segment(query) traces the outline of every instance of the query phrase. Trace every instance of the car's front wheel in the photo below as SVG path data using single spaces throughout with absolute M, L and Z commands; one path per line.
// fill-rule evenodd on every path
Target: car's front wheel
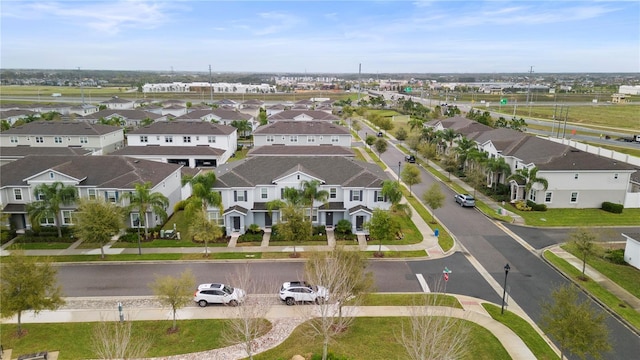
M 206 307 L 208 304 L 206 300 L 200 300 L 199 302 L 198 300 L 198 305 L 201 307 Z
M 232 300 L 230 301 L 229 301 L 228 305 L 233 307 L 238 306 L 238 302 L 236 300 Z
M 292 298 L 287 298 L 285 301 L 286 304 L 290 306 L 295 304 L 295 300 Z

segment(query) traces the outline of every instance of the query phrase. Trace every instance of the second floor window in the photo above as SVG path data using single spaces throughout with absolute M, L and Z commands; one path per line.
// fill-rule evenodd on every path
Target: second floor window
M 290 142 L 295 143 L 299 142 L 298 141 L 298 136 L 296 135 L 291 135 L 290 138 Z
M 215 136 L 208 136 L 207 140 L 209 144 L 210 143 L 215 143 L 216 141 Z
M 247 191 L 234 191 L 234 201 L 242 202 L 247 201 Z
M 266 188 L 261 188 L 261 199 L 267 199 L 268 197 L 268 189 Z
M 337 197 L 337 189 L 335 188 L 330 188 L 329 195 L 330 193 L 329 197 L 332 199 L 338 198 Z
M 310 143 L 315 143 L 315 136 L 307 136 L 307 142 Z
M 165 142 L 168 143 L 172 143 L 173 141 L 173 137 L 171 136 L 165 136 Z
M 183 142 L 186 143 L 191 143 L 191 136 L 183 136 Z
M 361 190 L 351 190 L 350 193 L 350 200 L 353 201 L 361 201 L 362 199 L 362 195 L 363 191 Z
M 88 142 L 88 137 L 80 137 L 80 143 L 83 144 L 87 144 Z
M 118 199 L 117 192 L 115 191 L 108 191 L 106 192 L 105 193 L 105 198 L 107 202 L 109 202 L 116 203 Z
M 339 137 L 337 136 L 331 136 L 331 142 L 334 143 L 338 143 L 339 141 Z
M 22 189 L 14 189 L 14 199 L 18 201 L 23 199 L 22 194 Z
M 71 210 L 62 210 L 62 221 L 64 225 L 73 225 L 74 221 L 73 216 L 73 211 Z
M 272 135 L 267 135 L 266 138 L 266 142 L 273 142 L 275 141 L 275 137 Z
M 35 138 L 35 142 L 38 143 L 43 143 L 44 141 L 43 142 L 43 137 L 39 136 L 38 136 L 36 137 Z
M 18 137 L 13 136 L 10 138 L 10 142 L 13 143 L 18 143 Z
M 140 142 L 143 143 L 148 143 L 148 136 L 140 136 Z
M 63 141 L 62 137 L 57 136 L 55 137 L 54 138 L 54 142 L 57 143 L 62 143 Z

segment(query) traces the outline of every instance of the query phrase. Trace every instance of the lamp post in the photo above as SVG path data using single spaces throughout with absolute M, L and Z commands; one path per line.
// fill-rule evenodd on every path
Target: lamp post
M 398 164 L 399 171 L 398 172 L 398 186 L 400 182 L 400 178 L 401 166 L 402 162 L 399 161 Z
M 138 251 L 140 256 L 141 254 L 141 243 L 140 226 L 141 222 L 140 224 L 141 219 L 140 218 L 140 214 L 138 214 L 137 225 L 138 243 Z
M 503 291 L 502 303 L 501 314 L 504 314 L 504 310 L 506 293 L 507 278 L 510 267 L 508 263 L 504 266 L 505 273 L 505 277 Z

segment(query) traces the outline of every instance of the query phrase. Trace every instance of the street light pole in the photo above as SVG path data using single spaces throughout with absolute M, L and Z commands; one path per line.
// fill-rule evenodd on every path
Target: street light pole
M 140 226 L 140 213 L 138 216 L 137 230 L 138 238 L 138 250 L 140 256 L 141 254 L 141 243 Z
M 400 180 L 401 164 L 402 164 L 399 160 L 398 165 L 399 170 L 398 173 L 398 185 L 400 184 Z
M 505 299 L 506 295 L 507 278 L 510 267 L 508 263 L 504 266 L 505 273 L 505 277 L 503 291 L 502 303 L 501 314 L 504 314 Z

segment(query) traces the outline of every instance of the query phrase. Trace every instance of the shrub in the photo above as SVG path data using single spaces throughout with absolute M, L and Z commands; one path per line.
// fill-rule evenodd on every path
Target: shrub
M 247 233 L 254 234 L 259 234 L 261 235 L 265 232 L 256 224 L 252 224 L 248 227 L 247 232 Z
M 528 206 L 526 202 L 522 200 L 521 200 L 519 201 L 518 201 L 514 204 L 517 209 L 521 211 L 530 211 L 533 209 L 529 206 Z
M 2 229 L 0 232 L 0 244 L 4 244 L 8 242 L 13 239 L 16 235 L 16 231 L 12 229 L 8 230 L 9 229 Z
M 278 224 L 276 224 L 272 226 L 271 231 L 270 241 L 282 241 L 284 240 L 281 234 L 280 234 L 278 230 L 279 228 Z
M 342 219 L 337 223 L 335 229 L 335 233 L 343 235 L 352 233 L 351 232 L 351 224 L 348 220 L 344 219 Z
M 186 206 L 187 200 L 180 200 L 182 201 L 178 201 L 174 206 L 174 213 L 180 211 L 184 210 L 185 206 Z
M 622 249 L 615 249 L 613 250 L 606 250 L 606 251 L 604 255 L 604 259 L 612 263 L 621 265 L 625 265 L 627 264 L 625 260 L 624 259 L 624 250 Z
M 610 202 L 603 202 L 602 205 L 602 210 L 612 213 L 621 214 L 623 211 L 624 206 L 622 204 L 618 204 Z
M 534 211 L 547 211 L 547 206 L 544 204 L 538 204 L 532 201 L 529 201 L 529 199 L 526 203 L 528 207 L 529 207 Z
M 402 141 L 406 140 L 407 135 L 407 131 L 403 128 L 399 128 L 396 132 L 395 136 L 397 140 Z
M 256 233 L 248 232 L 248 231 L 244 234 L 240 235 L 238 239 L 238 243 L 249 242 L 261 242 L 263 237 L 262 231 L 260 231 Z
M 326 235 L 326 229 L 324 225 L 320 225 L 318 226 L 313 226 L 312 233 L 312 235 Z

